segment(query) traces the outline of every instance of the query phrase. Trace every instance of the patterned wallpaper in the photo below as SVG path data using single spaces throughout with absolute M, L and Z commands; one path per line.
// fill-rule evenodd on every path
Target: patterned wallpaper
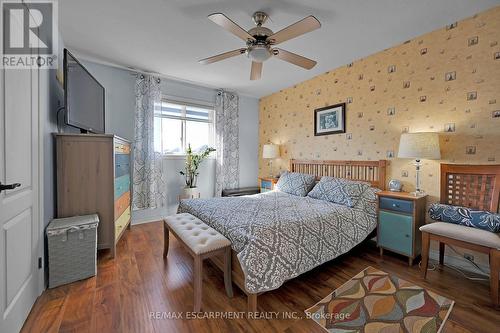
M 269 142 L 281 145 L 281 159 L 275 161 L 274 169 L 287 170 L 289 158 L 345 160 L 370 160 L 387 159 L 389 163 L 387 179 L 401 179 L 407 192 L 414 189 L 415 169 L 411 160 L 396 158 L 401 133 L 425 131 L 440 132 L 442 161 L 423 161 L 422 188 L 431 195 L 429 202 L 437 201 L 439 194 L 439 162 L 473 163 L 490 164 L 500 162 L 500 6 L 467 19 L 451 24 L 444 28 L 407 41 L 402 44 L 325 73 L 261 99 L 260 108 L 259 145 L 262 152 L 262 145 Z M 342 102 L 346 102 L 346 133 L 314 137 L 314 109 Z M 270 170 L 266 160 L 259 159 L 259 175 L 268 175 Z

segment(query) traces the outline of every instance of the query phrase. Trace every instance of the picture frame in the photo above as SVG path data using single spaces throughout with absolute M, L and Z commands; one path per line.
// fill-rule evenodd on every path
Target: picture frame
M 345 133 L 346 129 L 346 121 L 345 117 L 346 103 L 342 103 L 315 109 L 314 114 L 314 135 L 317 136 Z

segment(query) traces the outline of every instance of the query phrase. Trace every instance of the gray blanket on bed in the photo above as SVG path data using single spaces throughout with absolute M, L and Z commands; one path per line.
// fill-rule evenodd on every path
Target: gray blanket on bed
M 306 272 L 319 265 L 347 252 L 366 238 L 376 225 L 376 205 L 375 190 L 370 188 L 353 208 L 307 197 L 300 197 L 276 191 L 249 196 L 182 200 L 179 208 L 179 212 L 192 214 L 227 237 L 231 242 L 245 275 L 245 286 L 248 292 L 257 293 L 278 288 L 287 280 Z

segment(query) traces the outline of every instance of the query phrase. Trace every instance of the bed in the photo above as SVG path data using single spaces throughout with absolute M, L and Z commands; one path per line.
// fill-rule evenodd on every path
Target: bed
M 232 280 L 248 296 L 248 311 L 257 311 L 257 294 L 278 288 L 286 281 L 312 269 L 347 252 L 368 237 L 377 226 L 375 188 L 384 189 L 386 161 L 315 161 L 291 160 L 289 171 L 313 174 L 318 180 L 323 176 L 331 176 L 369 182 L 372 186 L 352 208 L 326 201 L 292 195 L 278 191 L 274 191 L 248 196 L 238 197 L 182 200 L 178 212 L 190 213 L 228 238 L 232 244 Z M 222 260 L 216 259 L 212 260 L 217 266 L 222 267 Z

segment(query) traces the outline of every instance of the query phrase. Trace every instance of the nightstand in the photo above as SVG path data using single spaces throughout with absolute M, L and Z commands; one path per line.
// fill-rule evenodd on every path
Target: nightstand
M 275 186 L 278 181 L 278 178 L 265 177 L 261 177 L 260 179 L 259 177 L 259 185 L 260 191 L 261 193 L 273 190 Z
M 405 192 L 398 192 L 382 191 L 377 193 L 378 199 L 378 219 L 377 244 L 380 249 L 380 255 L 383 256 L 384 249 L 401 254 L 409 258 L 408 262 L 411 267 L 415 258 L 421 254 L 421 233 L 418 228 L 425 224 L 426 195 L 417 197 Z

